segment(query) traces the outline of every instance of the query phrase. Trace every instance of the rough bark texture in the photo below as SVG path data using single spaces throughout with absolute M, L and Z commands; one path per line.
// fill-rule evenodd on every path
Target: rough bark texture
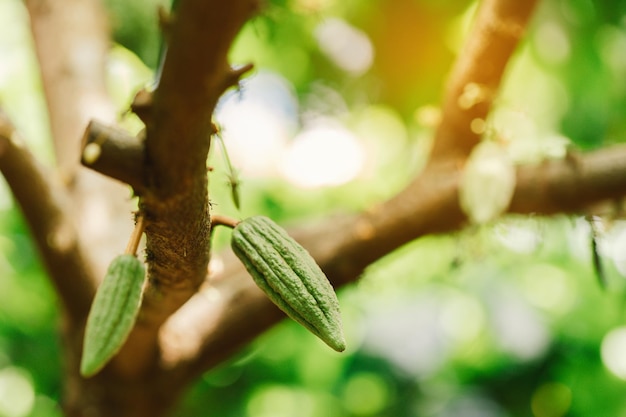
M 68 416 L 160 417 L 171 410 L 184 388 L 198 376 L 217 365 L 283 317 L 254 284 L 231 254 L 224 254 L 226 269 L 207 283 L 211 223 L 205 163 L 213 127 L 210 119 L 220 94 L 236 83 L 248 67 L 233 71 L 226 55 L 239 29 L 260 7 L 255 0 L 181 0 L 178 10 L 166 23 L 169 47 L 159 87 L 141 107 L 141 116 L 146 123 L 145 137 L 133 138 L 113 127 L 113 108 L 104 88 L 103 68 L 109 34 L 101 3 L 96 0 L 27 0 L 49 112 L 57 160 L 57 173 L 46 172 L 21 144 L 11 123 L 0 113 L 0 168 L 23 211 L 64 310 L 63 341 L 65 352 L 65 411 Z M 459 230 L 468 222 L 458 204 L 459 168 L 480 137 L 473 122 L 487 117 L 508 62 L 514 52 L 535 6 L 535 1 L 485 0 L 479 8 L 474 29 L 450 76 L 443 103 L 443 119 L 437 130 L 430 163 L 401 193 L 357 215 L 337 216 L 333 221 L 294 229 L 293 234 L 312 254 L 337 288 L 355 280 L 369 264 L 413 239 L 429 234 Z M 87 380 L 78 376 L 84 324 L 97 281 L 114 255 L 121 252 L 132 227 L 129 184 L 135 190 L 146 222 L 146 248 L 149 280 L 139 321 L 121 352 L 101 373 Z M 626 145 L 518 169 L 516 190 L 509 212 L 543 214 L 577 212 L 594 203 L 626 195 Z M 80 152 L 88 144 L 97 145 L 99 153 L 93 159 Z M 81 159 L 84 165 L 115 180 L 111 180 L 79 166 Z M 88 215 L 95 211 L 101 213 L 96 220 Z

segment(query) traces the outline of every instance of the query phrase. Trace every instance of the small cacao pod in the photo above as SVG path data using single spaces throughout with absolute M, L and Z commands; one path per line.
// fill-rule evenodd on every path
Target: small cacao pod
M 140 307 L 145 273 L 143 263 L 133 255 L 124 254 L 115 257 L 109 266 L 106 274 L 96 293 L 88 316 L 86 325 L 80 369 L 81 375 L 88 377 L 97 373 L 122 347 L 134 325 Z
M 234 252 L 244 265 L 258 286 L 268 297 L 273 302 L 290 317 L 301 324 L 336 351 L 344 351 L 345 346 L 338 300 L 333 288 L 323 272 L 309 253 L 272 220 L 264 216 L 254 216 L 244 220 L 236 225 L 232 233 L 231 244 Z

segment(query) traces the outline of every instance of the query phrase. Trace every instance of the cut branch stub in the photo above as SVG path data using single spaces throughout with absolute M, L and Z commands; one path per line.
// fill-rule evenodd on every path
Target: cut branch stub
M 262 291 L 282 310 L 290 317 L 301 324 L 336 351 L 344 351 L 346 346 L 343 334 L 339 305 L 334 291 L 327 278 L 310 254 L 273 221 L 263 216 L 254 216 L 242 221 L 234 228 L 231 243 L 234 252 L 244 265 Z
M 140 193 L 145 187 L 143 178 L 144 156 L 144 141 L 139 137 L 133 136 L 121 129 L 105 125 L 97 121 L 92 120 L 88 125 L 83 136 L 81 162 L 85 166 L 110 177 L 128 184 L 134 189 L 136 193 Z

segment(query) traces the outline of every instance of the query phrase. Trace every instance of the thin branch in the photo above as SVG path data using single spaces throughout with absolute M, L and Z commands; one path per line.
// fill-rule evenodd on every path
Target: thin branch
M 55 181 L 56 177 L 37 162 L 19 138 L 13 126 L 4 113 L 0 111 L 0 170 L 10 187 L 16 200 L 20 206 L 42 258 L 71 323 L 80 323 L 89 311 L 91 300 L 95 292 L 95 275 L 84 255 L 84 247 L 80 242 L 75 225 L 72 221 L 73 210 L 67 192 L 59 183 Z
M 594 203 L 610 200 L 621 199 L 626 195 L 626 189 L 623 176 L 626 171 L 626 146 L 621 144 L 602 148 L 594 152 L 585 154 L 570 154 L 566 159 L 557 161 L 548 161 L 536 166 L 525 166 L 518 170 L 516 191 L 508 211 L 515 213 L 529 214 L 534 213 L 542 214 L 573 213 L 581 211 Z
M 467 224 L 467 220 L 458 203 L 458 189 L 461 172 L 457 170 L 443 170 L 429 169 L 397 196 L 361 215 L 348 233 L 351 237 L 349 244 L 342 249 L 343 256 L 337 259 L 330 268 L 350 280 L 361 272 L 365 266 L 403 244 L 423 235 L 458 230 Z M 511 213 L 547 215 L 558 213 L 578 213 L 593 204 L 603 200 L 620 198 L 626 195 L 626 146 L 620 145 L 561 160 L 550 160 L 538 165 L 518 167 L 516 189 L 508 210 Z
M 341 216 L 292 233 L 312 254 L 335 286 L 339 287 L 356 280 L 367 266 L 406 243 L 425 235 L 458 231 L 467 224 L 467 219 L 458 203 L 458 186 L 461 172 L 449 171 L 430 174 L 413 183 L 396 198 L 357 216 Z M 168 324 L 164 329 L 164 339 L 179 331 L 177 340 L 185 341 L 184 345 L 163 343 L 164 355 L 173 368 L 167 378 L 179 378 L 186 382 L 220 363 L 284 317 L 254 284 L 231 253 L 224 257 L 228 269 L 212 279 L 209 294 L 197 294 L 196 308 L 211 312 L 197 316 L 191 311 L 180 311 L 184 317 L 172 316 L 173 323 L 186 323 L 177 330 Z M 626 145 L 619 145 L 577 157 L 574 164 L 571 159 L 545 161 L 541 165 L 520 167 L 517 172 L 517 187 L 508 213 L 547 215 L 558 213 L 580 213 L 593 204 L 626 196 Z M 194 335 L 186 339 L 181 334 Z
M 479 140 L 482 132 L 474 127 L 472 122 L 479 120 L 485 121 L 497 92 L 508 62 L 524 33 L 526 26 L 538 0 L 521 1 L 517 0 L 483 0 L 480 5 L 472 31 L 453 68 L 446 87 L 441 124 L 436 132 L 432 156 L 435 161 L 444 156 L 446 160 L 463 160 Z
M 219 225 L 220 226 L 225 226 L 229 228 L 234 228 L 239 222 L 239 221 L 233 218 L 227 216 L 215 214 L 211 216 L 211 226 L 212 228 Z
M 126 254 L 130 254 L 136 256 L 140 241 L 144 231 L 144 219 L 140 212 L 136 219 L 136 223 L 126 248 L 125 251 Z

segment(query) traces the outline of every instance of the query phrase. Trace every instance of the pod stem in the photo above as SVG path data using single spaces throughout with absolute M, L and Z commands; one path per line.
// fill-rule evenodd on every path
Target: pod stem
M 212 227 L 217 226 L 226 226 L 230 228 L 234 228 L 240 221 L 230 217 L 222 215 L 214 214 L 212 215 L 211 216 L 211 225 Z
M 126 254 L 135 255 L 137 251 L 141 237 L 144 231 L 144 218 L 142 214 L 138 212 L 136 219 L 135 227 L 129 239 L 125 252 Z

